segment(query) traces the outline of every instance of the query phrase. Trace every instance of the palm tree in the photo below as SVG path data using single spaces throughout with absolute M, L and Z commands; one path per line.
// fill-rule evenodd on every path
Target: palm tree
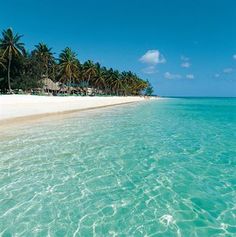
M 44 76 L 48 77 L 48 75 L 49 67 L 53 64 L 54 60 L 53 54 L 52 52 L 52 48 L 48 48 L 48 46 L 47 45 L 43 43 L 39 43 L 38 45 L 35 45 L 35 49 L 36 48 L 32 53 L 42 65 L 44 69 L 41 74 L 41 78 L 44 74 Z
M 84 76 L 84 78 L 87 82 L 86 94 L 87 96 L 88 88 L 90 84 L 91 79 L 94 79 L 96 75 L 97 71 L 97 69 L 93 62 L 90 60 L 89 60 L 85 62 L 83 66 Z
M 19 88 L 36 88 L 36 86 L 42 76 L 50 77 L 61 80 L 69 87 L 68 91 L 69 93 L 72 83 L 73 82 L 82 80 L 87 83 L 82 87 L 86 88 L 86 95 L 88 92 L 88 87 L 92 87 L 93 89 L 102 90 L 107 94 L 126 95 L 139 95 L 146 92 L 146 94 L 152 94 L 153 89 L 148 81 L 144 81 L 135 74 L 131 72 L 120 72 L 117 70 L 104 68 L 98 63 L 94 64 L 91 60 L 86 61 L 83 65 L 80 65 L 76 53 L 67 47 L 60 53 L 58 62 L 53 56 L 52 49 L 43 43 L 35 44 L 35 49 L 31 52 L 26 53 L 24 49 L 24 45 L 21 41 L 21 35 L 15 34 L 10 28 L 3 31 L 0 40 L 0 77 L 0 90 L 12 92 L 11 84 Z M 10 81 L 12 76 L 17 80 Z M 5 77 L 7 77 L 7 81 L 4 81 Z
M 106 68 L 103 67 L 103 69 L 99 63 L 97 63 L 95 64 L 96 68 L 96 75 L 94 81 L 94 86 L 98 88 L 99 89 L 104 89 L 102 90 L 106 91 Z
M 149 81 L 144 82 L 146 83 L 146 88 L 145 86 L 146 91 L 145 89 L 145 95 L 148 96 L 152 96 L 154 91 L 152 86 Z
M 130 71 L 126 72 L 122 72 L 122 81 L 125 83 L 123 83 L 125 86 L 125 95 L 136 95 L 141 93 L 136 91 L 139 89 L 137 87 L 139 83 L 139 79 L 136 74 L 134 74 Z
M 113 91 L 113 90 L 112 86 L 113 87 L 112 83 L 113 85 L 113 81 L 114 77 L 113 79 L 114 70 L 111 68 L 108 70 L 106 70 L 106 76 L 105 80 L 106 86 L 106 91 L 107 95 L 109 93 L 111 95 Z
M 8 62 L 7 72 L 8 72 L 7 76 L 8 80 L 8 87 L 10 92 L 12 91 L 11 86 L 10 77 L 11 69 L 11 65 L 12 57 L 16 57 L 22 54 L 23 51 L 24 53 L 24 44 L 20 42 L 20 40 L 22 36 L 17 34 L 14 35 L 14 34 L 11 28 L 8 29 L 3 31 L 2 33 L 2 37 L 0 40 L 0 49 L 4 50 L 3 51 L 3 56 L 7 58 Z
M 78 77 L 78 65 L 79 63 L 76 57 L 77 56 L 75 52 L 74 52 L 68 47 L 67 47 L 60 53 L 59 58 L 59 65 L 61 78 L 66 80 L 66 81 L 68 85 L 69 93 L 72 80 L 73 77 L 73 79 Z
M 113 93 L 114 93 L 118 96 L 121 92 L 123 89 L 122 81 L 121 80 L 120 76 L 121 76 L 118 70 L 114 70 L 116 71 L 113 71 L 112 77 L 112 81 L 111 84 Z
M 124 87 L 124 95 L 126 96 L 128 94 L 130 85 L 129 86 L 130 82 L 129 77 L 127 71 L 126 73 L 125 71 L 121 73 L 121 79 L 123 83 Z

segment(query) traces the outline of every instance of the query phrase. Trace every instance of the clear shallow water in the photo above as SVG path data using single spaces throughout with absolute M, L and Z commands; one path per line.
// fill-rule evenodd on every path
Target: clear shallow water
M 0 236 L 138 236 L 168 236 L 200 237 L 215 236 L 236 236 L 236 156 L 235 145 L 236 99 L 167 99 L 166 100 L 123 106 L 88 112 L 58 121 L 37 123 L 30 128 L 24 127 L 0 140 Z

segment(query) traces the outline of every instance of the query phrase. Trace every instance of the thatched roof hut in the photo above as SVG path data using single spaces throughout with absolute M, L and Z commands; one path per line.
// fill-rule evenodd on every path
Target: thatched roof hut
M 77 87 L 77 88 L 70 86 L 69 87 L 62 85 L 60 88 L 60 92 L 62 92 L 69 93 L 67 92 L 74 93 L 80 92 L 83 90 L 81 88 Z
M 60 89 L 60 88 L 57 83 L 53 82 L 50 78 L 44 78 L 40 80 L 42 81 L 41 82 L 43 85 L 43 89 L 47 91 L 59 91 Z

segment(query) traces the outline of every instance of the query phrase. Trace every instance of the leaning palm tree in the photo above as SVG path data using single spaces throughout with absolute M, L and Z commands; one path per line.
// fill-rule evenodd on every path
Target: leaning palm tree
M 0 40 L 0 49 L 4 50 L 3 51 L 3 56 L 8 60 L 7 73 L 8 83 L 8 87 L 10 92 L 12 91 L 11 86 L 11 80 L 10 76 L 11 70 L 11 66 L 12 58 L 21 55 L 24 50 L 24 44 L 20 42 L 20 40 L 22 36 L 17 34 L 14 35 L 14 34 L 11 28 L 8 29 L 3 31 L 2 33 L 2 37 Z
M 72 80 L 72 78 L 77 78 L 78 76 L 78 61 L 76 57 L 77 56 L 75 52 L 74 52 L 68 47 L 66 47 L 61 53 L 59 56 L 59 65 L 61 78 L 66 80 L 65 81 L 67 82 L 69 93 Z
M 125 87 L 125 95 L 132 95 L 133 93 L 133 88 L 135 81 L 136 75 L 129 71 L 130 72 L 122 72 L 122 79 L 124 83 Z
M 42 43 L 37 44 L 39 45 L 35 45 L 35 49 L 36 48 L 32 53 L 41 64 L 43 68 L 41 75 L 41 78 L 44 74 L 44 76 L 48 77 L 48 73 L 50 65 L 52 65 L 54 61 L 53 53 L 52 52 L 52 48 L 49 48 L 46 44 Z

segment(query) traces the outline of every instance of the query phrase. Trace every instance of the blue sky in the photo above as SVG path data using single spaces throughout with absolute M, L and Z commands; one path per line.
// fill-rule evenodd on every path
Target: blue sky
M 88 59 L 99 62 L 104 65 L 122 70 L 132 70 L 144 79 L 149 79 L 153 85 L 157 94 L 177 96 L 236 96 L 236 0 L 200 0 L 196 1 L 188 0 L 102 0 L 98 1 L 92 0 L 88 1 L 72 0 L 42 0 L 38 1 L 26 0 L 13 0 L 1 2 L 0 30 L 10 27 L 15 31 L 24 35 L 23 40 L 29 49 L 39 42 L 46 42 L 57 53 L 68 45 L 77 52 L 79 60 L 83 62 Z

